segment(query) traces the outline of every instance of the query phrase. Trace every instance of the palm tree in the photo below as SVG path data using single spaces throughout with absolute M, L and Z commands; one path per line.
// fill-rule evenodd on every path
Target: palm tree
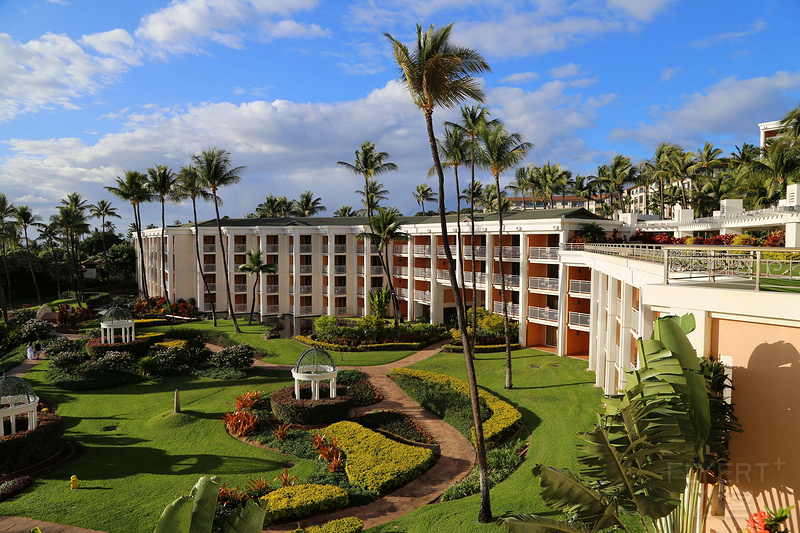
M 216 221 L 217 226 L 225 280 L 228 309 L 236 333 L 241 333 L 235 314 L 231 297 L 229 274 L 221 227 L 217 192 L 219 188 L 237 184 L 241 179 L 241 173 L 245 167 L 231 167 L 229 152 L 214 147 L 192 156 L 192 161 L 199 175 L 202 184 L 211 192 L 214 204 Z
M 504 322 L 504 332 L 506 348 L 506 366 L 505 389 L 513 388 L 511 361 L 511 347 L 508 312 L 508 306 L 503 259 L 503 211 L 500 199 L 500 187 L 499 178 L 500 174 L 518 165 L 532 148 L 533 144 L 523 141 L 520 133 L 511 133 L 501 124 L 483 129 L 480 134 L 481 146 L 476 155 L 478 164 L 490 171 L 495 181 L 495 186 L 498 193 L 498 245 L 501 249 L 498 257 L 501 280 L 501 292 Z
M 625 213 L 623 198 L 623 191 L 626 186 L 635 182 L 637 170 L 628 157 L 618 154 L 612 160 L 610 164 L 605 166 L 605 171 L 602 179 L 608 186 L 612 194 L 616 191 L 621 211 Z
M 377 184 L 375 177 L 390 171 L 397 171 L 397 165 L 386 161 L 390 155 L 386 152 L 378 152 L 374 142 L 367 140 L 362 143 L 361 149 L 355 151 L 355 159 L 353 164 L 338 160 L 337 164 L 346 168 L 356 175 L 364 176 L 365 186 L 363 193 L 367 216 L 371 218 L 375 207 L 377 207 L 377 202 L 370 202 L 371 198 L 381 199 L 370 193 L 370 188 Z
M 204 285 L 205 292 L 211 306 L 211 312 L 214 327 L 217 327 L 217 321 L 215 304 L 215 300 L 211 293 L 210 288 L 205 278 L 200 250 L 198 224 L 196 205 L 197 198 L 207 202 L 213 199 L 212 194 L 208 191 L 195 167 L 190 165 L 181 168 L 179 172 L 174 197 L 176 202 L 181 202 L 187 199 L 191 199 L 193 211 L 194 231 L 197 264 L 199 272 Z
M 57 287 L 57 298 L 61 299 L 61 282 L 59 265 L 60 261 L 56 254 L 56 242 L 61 235 L 61 231 L 59 225 L 53 221 L 53 217 L 51 217 L 51 222 L 39 229 L 39 239 L 45 242 L 50 253 L 52 261 L 55 266 L 56 271 L 55 275 Z M 2 286 L 0 283 L 0 291 L 2 291 Z
M 490 70 L 488 63 L 476 51 L 450 43 L 452 24 L 436 30 L 432 24 L 427 33 L 417 24 L 417 39 L 412 51 L 389 34 L 385 34 L 390 41 L 399 70 L 400 81 L 407 87 L 416 106 L 422 110 L 425 120 L 431 152 L 439 183 L 439 213 L 443 241 L 448 242 L 446 220 L 444 176 L 436 145 L 432 117 L 436 106 L 452 107 L 469 98 L 482 101 L 484 96 L 479 83 L 473 76 Z M 476 379 L 470 343 L 464 343 L 464 349 L 473 415 L 481 494 L 478 520 L 483 523 L 491 521 L 491 510 L 488 483 L 488 470 Z M 459 287 L 451 250 L 447 245 L 445 250 L 460 332 L 463 339 L 468 339 L 466 311 Z
M 62 199 L 61 204 L 64 206 L 73 207 L 82 213 L 89 207 L 87 204 L 87 200 L 84 199 L 81 194 L 77 192 L 74 192 L 67 195 L 66 198 Z
M 286 214 L 288 201 L 286 197 L 277 197 L 271 194 L 266 197 L 264 202 L 260 204 L 256 207 L 256 215 L 260 218 L 277 218 L 283 216 L 285 212 Z
M 794 142 L 790 137 L 771 138 L 762 151 L 761 157 L 752 163 L 752 171 L 770 178 L 778 184 L 781 192 L 781 198 L 785 198 L 787 186 L 797 176 L 800 169 L 800 159 L 798 147 L 794 146 Z
M 177 176 L 167 165 L 157 165 L 147 169 L 147 181 L 146 185 L 153 198 L 158 198 L 161 205 L 161 231 L 160 246 L 161 268 L 161 284 L 163 292 L 163 296 L 166 300 L 168 306 L 170 302 L 166 268 L 166 260 L 164 248 L 165 232 L 165 205 L 166 201 L 174 196 L 174 191 L 177 180 Z
M 124 179 L 117 176 L 117 186 L 108 186 L 104 188 L 115 196 L 123 200 L 130 202 L 134 212 L 134 221 L 138 244 L 139 244 L 140 272 L 141 290 L 145 299 L 149 299 L 149 295 L 144 258 L 143 242 L 141 232 L 142 227 L 139 207 L 142 202 L 148 202 L 149 196 L 145 185 L 146 179 L 143 173 L 137 171 L 129 170 L 124 172 Z
M 781 121 L 781 130 L 784 134 L 797 139 L 800 135 L 800 106 L 798 106 L 787 113 Z
M 426 213 L 424 207 L 425 202 L 436 203 L 436 193 L 432 190 L 430 186 L 426 184 L 421 184 L 416 186 L 416 190 L 412 194 L 414 198 L 417 202 L 420 207 L 423 217 Z
M 29 227 L 41 227 L 41 216 L 32 212 L 28 206 L 21 205 L 16 207 L 15 216 L 17 225 L 22 228 L 24 236 L 29 267 L 33 281 L 39 305 L 43 305 L 43 302 L 34 270 L 33 268 L 29 237 L 27 231 Z
M 314 198 L 312 191 L 304 191 L 300 196 L 298 200 L 294 203 L 294 210 L 295 216 L 304 217 L 310 217 L 328 209 L 323 205 L 321 205 L 321 197 Z
M 750 210 L 767 208 L 778 203 L 781 197 L 781 186 L 779 182 L 767 173 L 762 172 L 742 171 L 735 178 L 735 182 L 734 191 L 744 199 L 744 204 L 745 208 Z
M 668 167 L 671 179 L 671 183 L 677 182 L 681 191 L 681 205 L 684 210 L 688 207 L 688 201 L 686 189 L 686 180 L 691 182 L 692 174 L 692 169 L 694 162 L 694 158 L 692 152 L 686 152 L 679 147 L 669 153 L 668 158 Z
M 107 257 L 106 242 L 105 238 L 106 234 L 106 218 L 121 218 L 116 208 L 112 206 L 111 202 L 102 198 L 95 204 L 88 205 L 91 218 L 101 218 L 101 235 L 103 251 L 103 258 L 104 266 L 107 261 Z
M 365 207 L 365 211 L 370 218 L 374 212 L 379 206 L 380 202 L 388 200 L 388 192 L 381 183 L 374 179 L 369 179 L 364 190 L 356 190 L 355 193 L 363 197 L 362 203 Z
M 696 149 L 695 162 L 692 168 L 694 174 L 703 176 L 709 179 L 713 174 L 715 170 L 724 167 L 725 164 L 721 157 L 723 150 L 719 148 L 715 148 L 712 143 L 706 142 L 702 148 L 699 147 Z
M 496 213 L 501 209 L 504 213 L 510 211 L 511 202 L 508 198 L 506 191 L 502 190 L 499 191 L 499 201 L 498 198 L 498 190 L 495 184 L 490 184 L 485 187 L 481 202 L 485 212 L 490 213 Z
M 715 209 L 719 209 L 721 200 L 728 197 L 732 190 L 734 181 L 729 173 L 721 173 L 707 179 L 701 188 L 695 190 L 692 201 L 698 216 L 710 216 Z
M 354 217 L 359 216 L 359 211 L 354 210 L 351 206 L 347 205 L 343 205 L 338 209 L 334 213 L 333 217 Z
M 6 247 L 9 239 L 10 233 L 14 232 L 14 226 L 10 224 L 15 212 L 15 206 L 9 203 L 5 194 L 0 193 L 0 248 L 2 252 L 6 280 L 6 284 L 0 292 L 0 295 L 7 299 L 2 302 L 4 317 L 6 320 L 6 300 L 10 301 L 12 296 L 10 274 L 7 259 Z
M 748 166 L 760 156 L 760 148 L 750 143 L 743 143 L 740 148 L 737 144 L 735 147 L 735 151 L 731 153 L 730 161 L 729 165 L 732 170 L 741 166 Z
M 84 302 L 83 277 L 80 266 L 80 254 L 78 246 L 80 236 L 89 232 L 89 225 L 82 210 L 73 203 L 59 206 L 56 215 L 51 216 L 51 224 L 55 224 L 60 228 L 64 246 L 67 256 L 67 263 L 71 289 L 75 291 L 79 305 Z
M 440 158 L 445 166 L 453 168 L 457 202 L 456 237 L 459 249 L 463 244 L 461 230 L 461 210 L 460 203 L 461 197 L 459 193 L 460 189 L 458 175 L 458 169 L 461 164 L 469 160 L 468 154 L 470 150 L 471 145 L 463 129 L 453 126 L 449 126 L 445 125 L 444 140 L 437 140 Z M 459 277 L 463 280 L 464 276 L 463 258 L 463 254 L 459 254 L 457 265 Z M 434 174 L 435 170 L 432 166 L 427 174 L 430 176 Z M 443 244 L 449 247 L 449 242 Z
M 583 201 L 588 209 L 589 201 L 593 198 L 595 189 L 595 181 L 589 176 L 576 175 L 572 183 L 571 190 L 578 200 Z
M 511 191 L 516 195 L 520 195 L 522 199 L 522 210 L 525 211 L 527 207 L 526 202 L 526 194 L 531 188 L 531 181 L 529 177 L 529 167 L 520 167 L 515 170 L 514 180 L 505 188 Z
M 389 249 L 394 241 L 409 241 L 409 235 L 401 230 L 401 225 L 398 219 L 400 215 L 396 208 L 385 208 L 379 207 L 374 217 L 370 218 L 370 232 L 360 233 L 357 237 L 368 240 L 378 248 L 378 253 L 383 255 L 382 266 L 388 281 L 388 285 L 394 313 L 395 335 L 399 340 L 399 323 L 401 315 L 398 301 L 390 273 L 388 269 L 389 261 Z
M 252 323 L 255 305 L 257 288 L 261 274 L 273 274 L 277 272 L 275 263 L 267 264 L 263 262 L 263 251 L 256 249 L 252 249 L 246 254 L 247 262 L 239 266 L 238 271 L 249 275 L 255 275 L 252 296 L 251 309 L 249 317 L 248 326 Z

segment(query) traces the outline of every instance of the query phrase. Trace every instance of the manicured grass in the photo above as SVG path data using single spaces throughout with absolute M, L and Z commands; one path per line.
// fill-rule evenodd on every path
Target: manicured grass
M 0 374 L 1 374 L 13 368 L 26 359 L 27 353 L 27 344 L 22 344 L 6 353 L 0 353 Z
M 202 474 L 220 475 L 229 486 L 245 486 L 250 478 L 272 480 L 289 465 L 291 474 L 303 479 L 313 472 L 314 463 L 240 443 L 226 433 L 221 418 L 224 412 L 231 409 L 236 395 L 254 389 L 270 391 L 291 384 L 287 377 L 277 373 L 236 381 L 218 381 L 183 377 L 99 391 L 78 393 L 62 391 L 51 386 L 44 380 L 45 361 L 26 375 L 39 395 L 57 402 L 67 430 L 65 436 L 81 443 L 87 452 L 76 463 L 36 478 L 33 486 L 24 493 L 0 505 L 0 514 L 18 515 L 116 533 L 143 533 L 152 531 L 164 507 L 179 495 L 187 493 Z M 182 414 L 172 415 L 174 389 L 180 389 Z M 71 475 L 78 475 L 79 490 L 69 491 L 68 484 Z
M 544 505 L 538 495 L 540 490 L 537 479 L 530 472 L 535 463 L 576 468 L 576 432 L 590 430 L 601 407 L 601 391 L 593 386 L 594 374 L 587 371 L 587 362 L 558 357 L 530 349 L 514 351 L 512 364 L 514 389 L 504 390 L 505 363 L 503 354 L 477 354 L 475 363 L 479 384 L 521 410 L 525 426 L 532 431 L 529 451 L 525 461 L 517 471 L 490 491 L 493 514 L 497 517 L 507 511 L 553 515 Z M 374 532 L 428 533 L 432 531 L 487 532 L 501 531 L 492 524 L 477 524 L 479 500 L 477 495 L 462 499 L 423 507 L 399 519 L 368 530 Z M 441 353 L 411 367 L 466 379 L 466 372 L 463 355 Z
M 761 289 L 767 291 L 783 292 L 796 293 L 800 293 L 800 279 L 793 279 L 767 278 L 761 278 Z
M 259 324 L 248 325 L 246 320 L 239 320 L 239 325 L 242 332 L 238 334 L 234 331 L 232 321 L 217 319 L 218 327 L 214 328 L 212 320 L 206 320 L 171 326 L 152 326 L 146 331 L 157 331 L 167 333 L 168 338 L 171 328 L 184 329 L 214 330 L 223 332 L 236 342 L 245 342 L 269 354 L 263 360 L 269 363 L 287 365 L 294 365 L 299 355 L 310 347 L 291 339 L 265 339 L 264 335 L 270 331 L 272 327 Z M 337 365 L 348 366 L 372 366 L 390 363 L 408 356 L 415 351 L 398 351 L 336 352 L 330 352 Z

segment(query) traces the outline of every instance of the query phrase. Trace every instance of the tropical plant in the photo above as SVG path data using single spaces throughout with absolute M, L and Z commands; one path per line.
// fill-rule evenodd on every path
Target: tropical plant
M 28 206 L 22 205 L 16 207 L 15 215 L 16 223 L 23 231 L 25 242 L 25 246 L 30 272 L 33 280 L 38 302 L 41 307 L 43 302 L 33 266 L 30 246 L 30 242 L 27 231 L 29 227 L 42 227 L 41 221 L 42 219 L 40 215 L 34 214 Z
M 80 267 L 80 256 L 78 246 L 79 237 L 88 232 L 89 226 L 83 213 L 75 204 L 59 205 L 57 214 L 51 216 L 51 223 L 59 226 L 62 239 L 62 244 L 67 256 L 67 264 L 71 288 L 74 292 L 79 305 L 85 300 L 83 286 L 83 274 Z
M 167 165 L 157 165 L 147 169 L 147 181 L 146 186 L 153 198 L 158 198 L 161 205 L 161 230 L 160 247 L 161 269 L 162 274 L 160 282 L 162 289 L 162 295 L 169 305 L 170 300 L 167 280 L 166 261 L 166 256 L 164 251 L 165 231 L 165 204 L 168 199 L 172 199 L 174 195 L 177 180 L 177 176 Z
M 780 137 L 769 139 L 762 151 L 761 156 L 752 163 L 751 168 L 753 173 L 758 174 L 773 181 L 780 190 L 781 198 L 785 198 L 787 186 L 791 181 L 796 180 L 800 169 L 800 149 L 792 138 Z
M 139 257 L 140 261 L 139 270 L 140 291 L 145 299 L 149 299 L 149 293 L 147 283 L 146 270 L 144 262 L 143 240 L 141 234 L 142 225 L 139 207 L 142 202 L 148 201 L 149 195 L 145 186 L 145 177 L 141 172 L 130 170 L 124 172 L 124 178 L 117 177 L 117 185 L 104 187 L 115 196 L 123 200 L 130 202 L 134 212 L 134 222 L 135 230 L 139 247 Z
M 420 207 L 423 216 L 427 213 L 424 208 L 425 202 L 436 203 L 436 193 L 432 190 L 430 186 L 426 184 L 417 185 L 415 190 L 412 194 L 414 198 Z
M 362 205 L 364 205 L 364 212 L 369 213 L 368 217 L 371 217 L 380 205 L 380 202 L 388 200 L 388 192 L 383 185 L 375 179 L 369 179 L 364 190 L 355 190 L 356 194 L 363 196 Z
M 264 263 L 263 252 L 258 249 L 251 249 L 246 255 L 246 263 L 239 266 L 238 271 L 249 274 L 248 276 L 254 275 L 255 277 L 253 286 L 251 307 L 248 324 L 249 326 L 252 322 L 256 299 L 257 289 L 261 274 L 273 274 L 277 272 L 277 265 L 274 263 L 268 264 Z
M 294 215 L 301 217 L 310 217 L 328 209 L 323 205 L 321 205 L 321 197 L 314 198 L 312 191 L 303 191 L 297 201 L 294 202 Z
M 370 289 L 367 299 L 375 316 L 381 319 L 385 319 L 387 317 L 389 304 L 392 300 L 390 291 L 388 287 L 383 288 L 374 288 Z
M 452 25 L 437 29 L 432 24 L 426 32 L 417 24 L 416 41 L 411 50 L 389 34 L 385 34 L 390 41 L 399 71 L 400 82 L 408 89 L 415 105 L 423 111 L 434 165 L 439 182 L 439 214 L 443 242 L 448 242 L 446 218 L 444 175 L 436 144 L 433 126 L 433 113 L 436 106 L 452 107 L 469 98 L 482 101 L 484 96 L 479 83 L 473 76 L 490 70 L 489 65 L 480 54 L 471 49 L 454 45 L 450 40 Z M 467 342 L 464 349 L 476 435 L 476 449 L 480 475 L 481 496 L 478 522 L 491 521 L 491 512 L 485 447 L 476 380 L 471 348 Z M 467 338 L 466 311 L 455 270 L 455 264 L 450 247 L 446 246 L 445 251 L 459 326 L 463 338 Z
M 337 209 L 332 216 L 337 217 L 354 217 L 359 216 L 359 211 L 355 210 L 349 205 L 344 205 Z
M 459 193 L 460 189 L 458 171 L 461 164 L 468 161 L 471 144 L 463 129 L 458 127 L 445 125 L 444 135 L 442 140 L 437 140 L 437 144 L 441 161 L 444 165 L 453 169 L 456 194 L 456 211 L 457 215 L 456 226 L 456 242 L 461 246 L 463 242 L 461 232 L 461 197 Z M 458 274 L 461 279 L 464 279 L 463 254 L 458 257 L 457 264 Z M 430 176 L 436 172 L 432 166 L 427 174 Z M 449 242 L 444 244 L 449 246 Z
M 370 180 L 374 180 L 376 176 L 378 176 L 388 172 L 397 170 L 397 165 L 387 161 L 389 153 L 376 151 L 376 147 L 374 142 L 367 140 L 361 144 L 361 149 L 355 151 L 355 159 L 353 164 L 338 160 L 337 164 L 344 167 L 355 174 L 363 176 L 365 183 L 364 193 L 363 194 L 368 217 L 372 217 L 373 204 L 370 203 Z
M 211 192 L 215 209 L 215 216 L 223 265 L 223 270 L 226 287 L 226 294 L 229 314 L 236 333 L 241 333 L 232 304 L 227 257 L 225 251 L 219 213 L 219 205 L 217 192 L 219 188 L 237 184 L 241 179 L 241 173 L 245 167 L 232 167 L 229 153 L 215 147 L 192 156 L 193 163 L 203 184 Z
M 106 218 L 121 218 L 116 208 L 112 206 L 111 202 L 102 198 L 95 204 L 89 205 L 89 212 L 92 218 L 97 218 L 101 219 L 101 229 L 103 253 L 103 259 L 104 263 L 107 262 L 106 235 Z
M 617 193 L 618 200 L 624 213 L 623 192 L 624 188 L 636 181 L 637 170 L 628 157 L 618 154 L 612 160 L 610 164 L 605 165 L 605 169 L 602 173 L 601 181 L 606 183 L 610 191 Z
M 294 212 L 295 201 L 289 201 L 285 196 L 277 197 L 271 194 L 266 197 L 264 202 L 260 204 L 256 207 L 256 216 L 260 218 L 276 218 L 292 216 Z
M 579 230 L 576 231 L 576 235 L 588 243 L 602 243 L 607 242 L 606 231 L 595 222 L 592 222 L 587 224 L 582 224 Z

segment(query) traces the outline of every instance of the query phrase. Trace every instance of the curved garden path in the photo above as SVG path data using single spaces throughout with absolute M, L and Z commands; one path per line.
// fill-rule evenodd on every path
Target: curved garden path
M 355 409 L 357 416 L 375 410 L 395 410 L 402 411 L 423 426 L 435 439 L 440 446 L 441 456 L 434 466 L 417 479 L 367 505 L 349 508 L 317 517 L 306 519 L 299 522 L 303 527 L 321 524 L 331 520 L 352 516 L 360 518 L 364 523 L 365 529 L 391 521 L 438 499 L 446 488 L 465 477 L 472 469 L 475 463 L 475 453 L 471 444 L 460 432 L 431 413 L 423 409 L 386 375 L 392 368 L 405 367 L 426 359 L 438 353 L 447 340 L 430 346 L 394 363 L 368 367 L 341 367 L 342 369 L 355 368 L 364 372 L 383 395 L 384 399 L 377 404 Z M 0 533 L 28 531 L 35 526 L 46 527 L 46 533 L 103 533 L 93 530 L 18 517 L 0 517 Z M 9 371 L 8 375 L 22 376 L 39 360 L 26 361 Z M 270 369 L 290 371 L 293 366 L 272 364 L 257 360 L 253 366 Z M 294 531 L 298 522 L 265 528 L 265 532 Z M 209 345 L 215 352 L 221 348 Z

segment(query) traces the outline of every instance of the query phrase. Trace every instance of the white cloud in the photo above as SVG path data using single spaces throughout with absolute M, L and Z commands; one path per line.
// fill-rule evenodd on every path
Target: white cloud
M 668 5 L 675 0 L 608 0 L 608 4 L 610 8 L 618 9 L 640 21 L 647 22 L 651 21 L 656 15 L 666 9 Z
M 70 5 L 70 4 L 71 3 L 66 0 L 46 0 L 48 4 L 49 3 L 56 4 L 65 6 Z
M 681 67 L 669 67 L 665 68 L 662 68 L 660 75 L 659 80 L 663 82 L 667 81 L 673 78 L 675 74 L 681 71 Z
M 692 42 L 691 46 L 698 48 L 704 48 L 724 43 L 738 42 L 752 35 L 759 33 L 767 28 L 766 22 L 762 19 L 755 20 L 750 28 L 744 31 L 732 32 L 728 32 L 715 35 L 708 38 Z
M 549 71 L 551 77 L 557 79 L 575 77 L 579 75 L 581 71 L 580 65 L 570 62 L 570 63 L 554 68 Z
M 520 72 L 505 77 L 500 80 L 502 83 L 517 84 L 522 84 L 540 79 L 540 74 L 536 72 Z

